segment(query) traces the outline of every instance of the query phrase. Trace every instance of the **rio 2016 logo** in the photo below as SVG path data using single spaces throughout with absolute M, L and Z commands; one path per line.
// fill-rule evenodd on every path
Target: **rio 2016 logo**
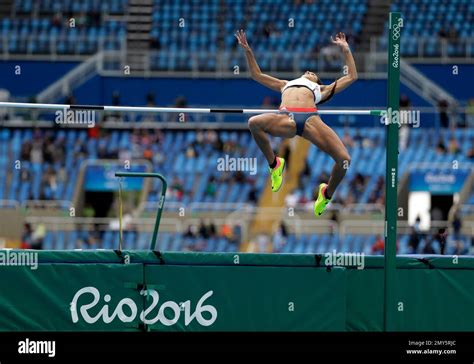
M 181 315 L 181 311 L 184 311 L 184 323 L 186 327 L 195 319 L 202 326 L 210 326 L 217 320 L 217 311 L 215 307 L 211 305 L 204 305 L 204 303 L 213 293 L 213 291 L 209 291 L 200 298 L 197 304 L 194 312 L 191 312 L 191 301 L 188 300 L 179 304 L 173 301 L 166 301 L 161 304 L 155 317 L 150 318 L 151 312 L 158 306 L 159 300 L 159 293 L 155 290 L 150 289 L 140 291 L 140 295 L 145 296 L 149 295 L 152 298 L 151 305 L 139 314 L 139 318 L 144 324 L 151 325 L 155 324 L 159 322 L 165 326 L 171 326 L 177 323 Z M 93 324 L 101 319 L 104 323 L 108 324 L 112 322 L 117 318 L 124 323 L 132 322 L 136 319 L 138 312 L 137 304 L 130 298 L 124 298 L 119 301 L 115 309 L 110 314 L 110 309 L 107 303 L 111 301 L 111 296 L 108 294 L 104 295 L 103 300 L 105 304 L 95 316 L 90 316 L 89 311 L 99 303 L 101 295 L 99 290 L 95 287 L 89 286 L 78 290 L 74 296 L 70 304 L 71 316 L 73 323 L 79 322 L 79 314 L 86 323 Z M 77 302 L 82 295 L 92 295 L 93 299 L 90 303 L 84 304 L 78 309 Z M 165 316 L 165 309 L 173 313 Z M 202 314 L 207 312 L 210 318 L 205 318 Z M 127 313 L 124 312 L 124 307 L 128 307 Z

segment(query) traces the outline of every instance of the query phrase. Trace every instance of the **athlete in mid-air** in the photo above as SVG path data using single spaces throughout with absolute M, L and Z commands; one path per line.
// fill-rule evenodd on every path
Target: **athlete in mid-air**
M 334 131 L 323 122 L 316 109 L 316 105 L 327 101 L 335 94 L 339 93 L 357 80 L 357 72 L 354 60 L 344 33 L 339 33 L 330 41 L 340 47 L 344 55 L 348 73 L 329 85 L 323 85 L 317 74 L 307 71 L 300 77 L 291 81 L 281 80 L 261 72 L 251 49 L 247 41 L 245 32 L 241 30 L 234 34 L 244 51 L 252 79 L 273 90 L 281 92 L 281 104 L 278 113 L 266 113 L 250 117 L 248 122 L 250 130 L 256 142 L 268 161 L 271 177 L 272 191 L 277 192 L 282 184 L 285 159 L 275 156 L 267 134 L 278 137 L 292 138 L 296 135 L 303 137 L 332 157 L 335 162 L 328 183 L 320 183 L 318 195 L 314 205 L 314 212 L 317 217 L 323 213 L 343 178 L 350 163 L 350 156 L 343 143 Z

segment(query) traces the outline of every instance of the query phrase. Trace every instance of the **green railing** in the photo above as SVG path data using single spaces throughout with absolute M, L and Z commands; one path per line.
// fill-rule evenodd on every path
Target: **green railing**
M 153 234 L 150 247 L 150 250 L 155 250 L 156 242 L 158 234 L 161 217 L 165 201 L 167 186 L 167 182 L 165 178 L 161 174 L 157 173 L 128 172 L 116 172 L 115 175 L 117 177 L 125 177 L 148 178 L 146 177 L 156 178 L 160 179 L 162 183 L 161 193 L 159 203 Z

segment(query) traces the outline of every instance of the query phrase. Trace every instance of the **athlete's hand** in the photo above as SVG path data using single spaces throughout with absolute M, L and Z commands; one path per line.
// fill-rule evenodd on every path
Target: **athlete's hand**
M 336 34 L 335 38 L 334 39 L 331 35 L 331 39 L 332 43 L 337 45 L 342 49 L 349 49 L 349 45 L 346 39 L 346 37 L 344 33 L 340 32 Z
M 238 30 L 235 34 L 235 38 L 236 37 L 240 46 L 245 50 L 250 51 L 251 49 L 248 43 L 245 32 L 241 29 L 242 30 Z

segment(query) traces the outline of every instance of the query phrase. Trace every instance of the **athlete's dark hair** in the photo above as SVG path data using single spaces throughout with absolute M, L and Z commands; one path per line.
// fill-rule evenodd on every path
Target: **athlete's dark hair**
M 320 105 L 328 101 L 334 96 L 335 90 L 337 84 L 337 80 L 335 80 L 334 85 L 331 90 L 329 96 L 324 100 L 322 100 L 317 104 Z M 317 83 L 320 85 L 322 85 L 322 83 L 319 78 L 318 79 Z

